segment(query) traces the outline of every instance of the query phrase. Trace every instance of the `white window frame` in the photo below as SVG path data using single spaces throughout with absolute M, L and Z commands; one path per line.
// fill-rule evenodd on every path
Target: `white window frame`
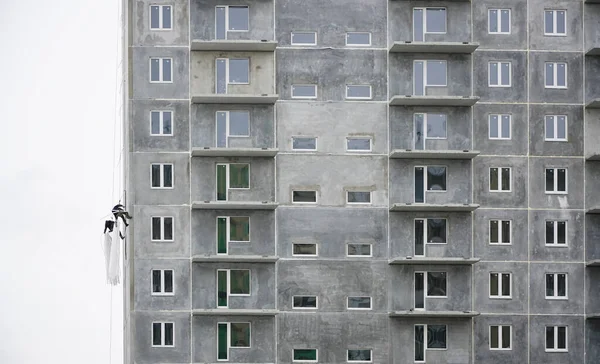
M 292 136 L 290 140 L 291 142 L 291 150 L 298 152 L 314 152 L 318 150 L 318 137 L 296 135 L 298 136 Z M 315 141 L 315 148 L 313 149 L 295 149 L 294 146 L 294 140 L 295 138 L 302 139 L 314 139 Z
M 149 82 L 152 83 L 173 83 L 174 74 L 173 73 L 173 58 L 169 57 L 150 57 L 149 60 Z M 152 61 L 154 60 L 159 60 L 159 80 L 155 81 L 152 80 Z M 169 81 L 164 81 L 164 63 L 165 59 L 170 61 L 171 73 L 170 71 L 171 76 L 171 80 Z
M 215 59 L 215 90 L 219 89 L 218 88 L 218 84 L 217 69 L 217 63 L 221 60 L 225 60 L 225 68 L 226 72 L 225 76 L 226 82 L 225 81 L 226 89 L 225 95 L 229 90 L 229 85 L 249 85 L 251 82 L 250 68 L 251 68 L 250 62 L 250 58 L 226 58 L 220 57 Z M 230 60 L 248 60 L 248 82 L 231 82 L 229 78 L 230 78 Z
M 174 134 L 174 114 L 173 110 L 151 110 L 149 114 L 149 120 L 150 128 L 149 126 L 150 135 L 153 136 L 173 136 Z M 158 113 L 159 117 L 159 127 L 160 133 L 158 134 L 153 134 L 152 131 L 152 114 L 154 113 Z M 167 134 L 163 133 L 164 129 L 164 115 L 167 114 L 167 113 L 171 115 L 171 133 Z
M 175 278 L 173 269 L 151 269 L 150 276 L 150 281 L 151 289 L 150 287 L 151 296 L 175 296 Z M 161 282 L 160 287 L 160 292 L 153 292 L 153 275 L 155 271 L 160 271 L 160 278 Z M 170 270 L 172 280 L 171 284 L 172 288 L 172 292 L 165 292 L 165 272 Z
M 512 114 L 489 114 L 488 117 L 488 139 L 491 140 L 511 140 L 512 136 Z M 491 121 L 493 116 L 496 116 L 498 119 L 498 137 L 492 137 L 491 134 Z M 509 119 L 509 136 L 507 137 L 503 137 L 502 134 L 502 129 L 503 117 L 508 115 Z
M 229 138 L 246 138 L 250 137 L 251 131 L 251 118 L 250 111 L 246 110 L 219 110 L 215 112 L 215 145 L 217 145 L 219 136 L 218 133 L 218 129 L 217 125 L 218 119 L 218 113 L 225 113 L 226 143 L 226 148 L 230 147 L 229 146 Z M 230 135 L 230 112 L 242 112 L 248 114 L 248 135 Z M 219 147 L 222 148 L 224 147 Z
M 229 190 L 247 190 L 251 189 L 251 169 L 250 163 L 242 162 L 233 162 L 229 163 L 217 163 L 215 171 L 215 182 L 218 171 L 218 166 L 225 165 L 226 167 L 226 178 L 227 198 L 226 202 L 229 197 Z M 231 165 L 236 165 L 241 164 L 248 165 L 248 187 L 230 187 L 230 171 Z M 217 189 L 215 189 L 215 196 L 217 193 Z
M 318 310 L 319 308 L 319 297 L 316 295 L 292 295 L 292 309 L 295 310 Z M 294 298 L 296 297 L 315 297 L 315 307 L 296 307 L 294 304 Z
M 318 353 L 318 349 L 312 348 L 293 348 L 292 351 L 292 362 L 309 363 L 317 363 L 318 361 L 319 356 Z M 294 356 L 293 353 L 294 350 L 314 350 L 316 355 L 315 354 L 316 359 L 314 360 L 309 360 L 305 359 L 299 360 L 293 359 Z
M 345 98 L 348 100 L 371 100 L 372 98 L 372 86 L 370 85 L 360 84 L 347 84 L 346 87 L 346 94 Z M 368 87 L 369 91 L 369 96 L 367 97 L 352 97 L 348 96 L 349 87 Z
M 426 218 L 415 218 L 414 221 L 423 221 L 423 239 L 424 245 L 446 245 L 448 242 L 448 229 L 449 231 L 448 219 L 443 217 L 435 218 L 437 217 L 430 217 Z M 445 220 L 446 227 L 445 232 L 446 234 L 444 243 L 439 243 L 429 242 L 428 229 L 428 220 Z M 415 229 L 414 224 L 413 222 L 413 229 Z M 416 238 L 416 233 L 415 236 Z
M 499 324 L 495 325 L 489 325 L 489 349 L 493 351 L 512 351 L 512 338 L 513 334 L 512 325 L 502 325 Z M 502 333 L 505 327 L 509 327 L 509 337 L 508 348 L 503 348 L 503 343 L 504 345 Z M 492 347 L 492 331 L 494 327 L 497 329 L 498 347 Z
M 250 6 L 241 4 L 239 5 L 219 5 L 215 6 L 215 20 L 214 24 L 215 28 L 215 40 L 222 40 L 220 39 L 216 39 L 217 19 L 217 15 L 218 13 L 217 9 L 221 7 L 225 9 L 225 40 L 228 40 L 228 33 L 231 32 L 237 33 L 240 32 L 248 32 L 251 27 L 250 22 Z M 248 8 L 248 29 L 244 30 L 233 30 L 229 29 L 229 7 L 244 7 Z
M 550 89 L 568 89 L 568 64 L 565 62 L 544 62 L 544 82 L 545 88 Z M 558 65 L 562 65 L 560 64 L 564 65 L 565 79 L 565 86 L 558 85 Z M 553 67 L 553 85 L 546 85 L 547 79 L 547 65 L 552 63 Z
M 174 179 L 175 175 L 174 170 L 174 164 L 170 163 L 151 163 L 150 166 L 150 185 L 151 189 L 156 190 L 165 190 L 174 189 L 175 182 Z M 159 171 L 160 186 L 156 187 L 152 186 L 153 165 L 154 166 L 158 165 L 160 168 L 159 167 L 160 173 Z M 171 166 L 171 187 L 164 187 L 165 179 L 165 166 Z
M 567 15 L 568 13 L 566 9 L 544 9 L 544 35 L 547 36 L 566 36 L 567 34 Z M 564 26 L 565 32 L 563 33 L 559 33 L 557 32 L 558 24 L 558 12 L 560 11 L 564 11 L 565 15 L 564 20 L 565 18 L 565 22 Z M 546 32 L 546 13 L 548 12 L 552 12 L 553 20 L 553 26 L 552 28 L 553 32 L 549 33 Z
M 292 256 L 295 257 L 318 257 L 319 253 L 319 244 L 317 243 L 306 243 L 296 242 L 292 242 Z M 295 254 L 294 251 L 294 245 L 297 245 L 295 244 L 302 245 L 315 245 L 315 254 Z
M 153 321 L 150 326 L 151 334 L 150 333 L 151 341 L 151 347 L 159 348 L 160 347 L 175 347 L 175 323 L 173 322 Z M 171 345 L 165 345 L 165 325 L 167 324 L 171 324 L 173 328 L 172 331 L 173 335 L 172 340 L 173 344 Z M 156 323 L 160 324 L 161 330 L 161 344 L 159 345 L 155 345 L 154 342 L 154 324 L 157 324 Z
M 292 84 L 291 87 L 291 98 L 294 99 L 298 99 L 300 100 L 305 99 L 310 99 L 310 100 L 319 98 L 318 97 L 318 88 L 316 84 Z M 309 86 L 314 87 L 315 92 L 314 96 L 294 96 L 294 87 L 297 87 L 295 86 L 300 86 L 304 87 L 305 86 Z
M 228 322 L 219 321 L 217 324 L 217 348 L 218 346 L 218 331 L 220 325 L 226 325 L 227 329 L 227 359 L 217 359 L 218 362 L 224 362 L 229 361 L 229 354 L 231 349 L 234 348 L 243 349 L 247 349 L 251 348 L 252 332 L 252 326 L 251 322 L 242 322 L 238 321 L 234 322 Z M 231 324 L 248 324 L 249 335 L 248 346 L 232 346 L 231 340 L 231 336 L 232 332 L 231 329 Z
M 513 284 L 512 280 L 512 276 L 513 276 L 511 272 L 505 272 L 491 271 L 488 276 L 488 294 L 490 299 L 512 299 Z M 493 295 L 491 292 L 491 284 L 492 274 L 496 274 L 498 277 L 498 286 L 497 284 L 498 290 L 497 295 Z M 504 279 L 502 275 L 508 274 L 509 286 L 510 290 L 508 295 L 502 294 L 502 284 Z
M 352 257 L 367 258 L 372 257 L 373 249 L 372 244 L 366 243 L 349 243 L 347 244 L 346 245 L 346 257 Z M 368 245 L 370 254 L 366 255 L 350 255 L 349 252 L 349 245 Z
M 496 245 L 494 246 L 501 245 L 505 246 L 508 245 L 512 245 L 512 220 L 494 219 L 490 219 L 488 224 L 489 230 L 488 228 L 489 236 L 489 244 L 492 245 Z M 504 237 L 503 235 L 502 228 L 502 224 L 505 222 L 509 222 L 509 242 L 507 243 L 502 242 Z M 491 230 L 492 232 L 491 226 L 494 221 L 498 223 L 498 242 L 492 242 L 492 235 Z
M 169 31 L 173 29 L 173 18 L 174 6 L 170 5 L 166 5 L 156 4 L 152 3 L 154 4 L 150 4 L 149 9 L 150 7 L 149 16 L 149 22 L 150 30 L 155 31 Z M 152 28 L 152 7 L 156 5 L 159 9 L 159 27 L 157 28 Z M 170 19 L 171 25 L 172 26 L 168 28 L 164 27 L 163 21 L 164 19 L 163 15 L 164 13 L 164 8 L 165 8 L 167 7 L 171 8 Z
M 251 269 L 241 268 L 226 268 L 222 269 L 216 269 L 216 274 L 217 280 L 216 291 L 217 303 L 218 301 L 218 293 L 219 289 L 218 284 L 218 276 L 220 271 L 226 271 L 226 284 L 227 302 L 227 306 L 218 306 L 218 308 L 229 308 L 230 297 L 248 297 L 252 295 L 252 273 Z M 231 293 L 231 270 L 236 271 L 248 271 L 249 277 L 249 285 L 248 294 Z
M 426 363 L 427 360 L 426 357 L 427 350 L 440 351 L 444 351 L 448 350 L 449 342 L 448 343 L 449 333 L 449 326 L 446 324 L 414 324 L 413 331 L 412 335 L 414 336 L 414 331 L 415 333 L 414 326 L 423 326 L 423 333 L 424 357 L 422 361 L 413 360 L 416 363 Z M 446 348 L 428 348 L 428 325 L 437 326 L 446 326 Z M 414 338 L 413 339 L 413 359 L 414 357 L 415 351 Z
M 424 277 L 424 285 L 423 283 L 424 291 L 424 298 L 440 299 L 444 299 L 448 298 L 449 280 L 448 271 L 439 271 L 435 270 L 429 271 L 422 271 L 414 271 L 413 276 L 413 296 L 416 292 L 415 287 L 416 280 L 415 279 L 415 274 L 422 273 Z M 428 296 L 428 273 L 446 273 L 446 295 L 442 296 Z M 426 308 L 424 307 L 422 308 L 415 308 L 415 310 L 426 310 Z M 416 298 L 416 294 L 413 300 L 413 302 Z M 426 307 L 426 302 L 424 302 L 424 306 Z
M 411 14 L 411 21 L 414 21 L 414 14 L 415 10 L 422 10 L 422 14 L 423 20 L 422 22 L 423 26 L 423 32 L 422 36 L 423 38 L 423 42 L 426 42 L 425 38 L 427 34 L 447 34 L 448 26 L 448 11 L 446 7 L 442 6 L 428 6 L 424 7 L 413 7 Z M 445 26 L 443 32 L 427 32 L 427 9 L 443 9 L 445 12 L 445 20 L 444 24 Z M 417 40 L 416 39 L 415 34 L 414 23 L 411 30 L 413 34 L 413 41 L 416 42 L 422 42 Z
M 544 278 L 544 291 L 546 300 L 568 300 L 569 295 L 568 286 L 569 288 L 568 280 L 568 276 L 569 276 L 567 272 L 557 272 L 555 273 L 545 273 Z M 565 296 L 558 296 L 558 285 L 559 287 L 558 278 L 558 274 L 565 274 Z M 553 275 L 554 277 L 553 291 L 554 295 L 550 296 L 547 295 L 546 278 L 549 275 Z
M 544 115 L 544 133 L 545 141 L 553 141 L 568 142 L 568 119 L 567 115 Z M 565 123 L 565 138 L 558 138 L 558 127 L 559 117 L 564 117 Z M 550 138 L 547 137 L 547 124 L 548 118 L 551 118 L 554 128 L 554 136 Z
M 444 165 L 416 165 L 415 167 L 414 165 L 413 173 L 416 173 L 416 168 L 423 168 L 424 176 L 423 180 L 424 184 L 424 188 L 425 198 L 426 200 L 426 198 L 427 193 L 446 193 L 448 190 L 448 166 Z M 445 169 L 446 189 L 442 190 L 432 190 L 428 189 L 428 168 L 430 167 L 436 168 L 440 168 L 440 167 Z M 414 179 L 414 174 L 413 175 L 413 181 Z M 424 202 L 422 203 L 426 203 L 428 202 Z
M 346 303 L 346 309 L 352 311 L 358 310 L 359 311 L 367 311 L 372 310 L 373 304 L 373 300 L 372 296 L 347 296 Z M 349 302 L 351 298 L 369 298 L 369 308 L 350 308 L 349 306 Z
M 511 9 L 504 8 L 504 9 L 495 8 L 492 8 L 488 9 L 488 34 L 501 35 L 507 35 L 511 34 L 512 30 L 512 16 Z M 508 11 L 508 23 L 509 27 L 508 32 L 503 32 L 501 29 L 502 11 Z M 491 31 L 491 24 L 490 20 L 492 16 L 491 12 L 493 11 L 497 11 L 496 18 L 497 16 L 498 31 Z
M 316 46 L 318 42 L 318 33 L 315 31 L 308 31 L 299 30 L 295 31 L 290 32 L 290 44 L 293 46 Z M 314 39 L 315 39 L 314 43 L 296 43 L 292 40 L 294 40 L 294 35 L 295 33 L 302 34 L 314 34 Z
M 293 189 L 291 192 L 291 200 L 292 204 L 307 205 L 317 205 L 319 202 L 319 194 L 317 190 L 301 189 Z M 293 193 L 296 192 L 314 192 L 315 194 L 315 202 L 297 202 L 293 200 Z
M 544 170 L 544 184 L 546 184 L 546 176 L 547 170 L 554 170 L 554 190 L 552 191 L 547 191 L 545 185 L 545 194 L 568 194 L 568 168 L 558 167 L 546 167 Z M 562 170 L 560 169 L 564 169 L 565 173 L 565 191 L 559 191 L 557 190 L 558 186 L 558 170 Z
M 372 192 L 374 191 L 366 191 L 350 190 L 346 190 L 346 204 L 351 205 L 372 205 Z M 351 192 L 358 192 L 365 193 L 369 193 L 369 202 L 350 202 L 349 199 L 349 193 L 353 193 Z
M 508 88 L 512 87 L 512 61 L 488 61 L 488 87 L 493 88 Z M 502 75 L 503 77 L 502 66 L 504 64 L 509 64 L 508 71 L 508 77 L 509 83 L 506 85 L 502 84 Z M 492 65 L 496 63 L 497 71 L 497 76 L 498 84 L 492 84 L 492 77 L 491 79 L 492 71 Z
M 547 241 L 547 237 L 545 237 L 545 246 L 548 247 L 557 247 L 562 248 L 567 247 L 569 246 L 568 235 L 568 221 L 566 220 L 546 220 L 545 223 L 549 222 L 553 223 L 553 233 L 554 243 L 552 244 L 548 244 Z M 558 241 L 559 234 L 558 233 L 558 227 L 560 222 L 564 222 L 565 226 L 565 244 L 559 244 Z M 546 230 L 546 226 L 544 226 L 544 230 Z
M 508 167 L 505 166 L 501 167 L 490 167 L 489 169 L 488 178 L 490 178 L 488 186 L 490 194 L 491 193 L 507 193 L 512 192 L 512 167 Z M 493 169 L 497 169 L 498 171 L 498 182 L 497 180 L 498 189 L 496 190 L 492 190 L 491 186 L 492 182 L 491 177 L 491 170 Z M 509 178 L 509 186 L 508 190 L 503 190 L 502 187 L 504 187 L 502 183 L 503 175 L 503 169 L 505 169 L 508 168 Z
M 345 145 L 346 149 L 346 152 L 353 153 L 367 153 L 372 152 L 372 147 L 373 141 L 371 136 L 354 136 L 350 137 L 346 137 L 346 141 Z M 348 146 L 348 141 L 355 139 L 368 139 L 369 141 L 369 148 L 368 150 L 364 149 L 349 149 Z
M 371 32 L 363 32 L 357 31 L 353 31 L 351 32 L 346 32 L 345 43 L 346 46 L 359 47 L 368 47 L 372 45 L 372 36 Z M 369 43 L 367 44 L 362 44 L 348 43 L 348 39 L 350 34 L 368 34 L 369 36 Z
M 545 352 L 568 352 L 568 325 L 552 325 L 554 326 L 545 326 L 544 329 L 544 340 Z M 546 328 L 548 327 L 552 327 L 554 330 L 554 343 L 553 348 L 547 348 L 546 345 L 547 340 L 546 339 Z M 565 347 L 566 348 L 562 349 L 557 348 L 558 346 L 558 328 L 560 327 L 564 327 L 565 329 Z
M 172 216 L 151 216 L 150 231 L 150 237 L 152 242 L 173 242 L 175 238 L 175 218 Z M 155 218 L 160 218 L 161 234 L 161 239 L 157 240 L 153 240 L 152 221 Z M 171 234 L 173 238 L 169 240 L 164 239 L 165 233 L 165 219 L 169 219 L 169 217 L 172 221 L 172 225 L 171 223 L 172 229 Z
M 371 349 L 347 349 L 346 355 L 347 363 L 371 363 L 373 362 L 372 357 L 373 359 L 373 350 Z M 350 350 L 362 350 L 360 351 L 366 350 L 370 351 L 370 354 L 371 360 L 349 360 L 348 357 L 348 351 Z
M 446 60 L 424 59 L 419 59 L 417 60 L 413 60 L 413 91 L 413 95 L 420 96 L 416 94 L 416 83 L 414 77 L 414 73 L 415 73 L 414 69 L 416 62 L 423 62 L 423 83 L 424 93 L 426 96 L 428 87 L 448 87 L 448 69 Z M 427 82 L 427 64 L 430 62 L 443 62 L 445 65 L 445 83 L 438 85 L 429 85 Z
M 217 216 L 216 219 L 217 236 L 216 243 L 218 249 L 218 227 L 219 219 L 226 219 L 226 230 L 225 235 L 226 233 L 227 253 L 217 253 L 217 255 L 228 255 L 229 249 L 229 245 L 232 243 L 251 243 L 251 220 L 250 216 Z M 245 241 L 241 240 L 230 240 L 231 224 L 231 218 L 248 218 L 248 236 L 249 240 Z
M 446 140 L 448 133 L 448 115 L 444 113 L 438 114 L 440 113 L 413 113 L 413 131 L 416 133 L 415 128 L 416 130 L 416 118 L 418 115 L 422 115 L 423 123 L 423 142 L 424 150 L 427 150 L 426 143 L 427 140 Z M 444 137 L 429 137 L 427 132 L 429 123 L 428 115 L 444 115 L 446 119 L 446 127 L 445 131 L 446 133 Z M 413 145 L 417 144 L 416 143 L 416 135 L 413 141 Z

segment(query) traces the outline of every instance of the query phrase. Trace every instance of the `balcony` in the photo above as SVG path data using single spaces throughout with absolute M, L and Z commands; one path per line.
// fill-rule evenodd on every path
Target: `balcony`
M 273 316 L 277 315 L 279 311 L 275 309 L 233 309 L 221 308 L 219 309 L 193 309 L 191 313 L 195 316 Z
M 192 262 L 202 263 L 231 262 L 256 263 L 272 263 L 276 262 L 279 258 L 275 256 L 265 255 L 196 255 L 192 257 Z
M 475 96 L 458 96 L 436 95 L 394 95 L 389 102 L 390 106 L 444 106 L 467 107 L 472 106 L 478 102 L 480 98 Z
M 275 210 L 279 204 L 275 202 L 263 201 L 214 201 L 196 201 L 192 202 L 192 209 L 196 209 L 225 210 Z
M 420 257 L 409 256 L 405 257 L 401 257 L 392 259 L 389 262 L 390 265 L 471 265 L 479 262 L 480 258 L 449 257 Z
M 399 41 L 393 43 L 389 50 L 390 53 L 429 53 L 436 54 L 434 53 L 451 54 L 471 54 L 479 47 L 479 43 L 461 42 L 414 42 L 410 41 L 398 42 Z
M 450 203 L 442 204 L 413 203 L 412 203 L 395 203 L 390 207 L 389 211 L 394 212 L 471 212 L 479 208 L 479 204 L 454 204 Z
M 232 148 L 200 147 L 193 147 L 191 153 L 192 157 L 274 157 L 278 152 L 278 148 Z
M 272 52 L 277 48 L 277 41 L 261 40 L 207 40 L 193 39 L 191 45 L 191 51 L 222 51 L 245 52 Z
M 470 318 L 481 315 L 476 311 L 438 311 L 416 310 L 407 310 L 405 311 L 394 311 L 389 313 L 389 317 L 408 318 Z
M 469 160 L 475 157 L 481 153 L 479 151 L 471 150 L 429 150 L 395 149 L 389 154 L 389 158 L 396 159 L 462 159 Z

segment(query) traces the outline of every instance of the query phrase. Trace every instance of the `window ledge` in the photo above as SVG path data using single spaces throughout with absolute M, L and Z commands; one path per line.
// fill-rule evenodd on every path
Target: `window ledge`
M 395 203 L 390 207 L 390 211 L 405 212 L 469 212 L 473 211 L 480 206 L 477 204 L 437 204 L 415 203 Z
M 454 265 L 471 265 L 476 263 L 480 261 L 480 258 L 449 257 L 410 257 L 408 256 L 406 257 L 395 258 L 388 261 L 390 265 L 408 265 L 431 264 Z
M 273 316 L 277 315 L 279 311 L 275 309 L 232 309 L 222 308 L 220 309 L 196 309 L 192 310 L 192 314 L 196 316 L 204 315 L 209 316 L 267 316 Z
M 260 40 L 207 40 L 193 39 L 191 45 L 191 51 L 233 51 L 266 52 L 273 52 L 276 48 L 278 43 L 276 41 Z
M 194 157 L 264 157 L 274 157 L 278 152 L 278 148 L 234 148 L 212 147 L 196 147 L 192 149 L 191 155 Z
M 600 206 L 596 206 L 588 209 L 586 211 L 587 214 L 600 214 Z
M 196 209 L 225 210 L 275 210 L 278 205 L 276 202 L 262 201 L 200 201 L 194 201 L 192 204 L 192 209 Z
M 600 267 L 600 259 L 595 259 L 587 262 L 586 265 L 588 267 Z
M 416 42 L 408 41 L 398 42 L 399 41 L 393 43 L 389 50 L 390 53 L 432 53 L 455 54 L 471 54 L 479 47 L 479 43 L 461 42 Z
M 469 318 L 474 317 L 479 315 L 480 313 L 476 311 L 438 311 L 416 310 L 408 310 L 406 311 L 394 311 L 389 313 L 389 317 L 411 317 L 424 318 L 429 317 L 436 318 L 434 317 L 447 318 L 462 318 L 460 317 Z
M 422 150 L 400 149 L 395 149 L 389 154 L 389 158 L 402 159 L 454 159 L 469 160 L 480 154 L 480 151 L 470 150 Z
M 479 97 L 473 96 L 439 96 L 425 95 L 427 96 L 419 95 L 394 95 L 388 103 L 392 106 L 448 106 L 467 107 L 472 106 L 479 101 Z

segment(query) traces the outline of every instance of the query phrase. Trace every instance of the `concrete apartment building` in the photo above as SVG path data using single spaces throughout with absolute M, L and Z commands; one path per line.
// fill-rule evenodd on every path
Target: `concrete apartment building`
M 424 363 L 443 364 L 492 363 L 571 364 L 600 363 L 600 193 L 600 71 L 600 5 L 598 0 L 130 0 L 124 2 L 126 105 L 125 119 L 127 207 L 133 216 L 125 250 L 125 363 Z

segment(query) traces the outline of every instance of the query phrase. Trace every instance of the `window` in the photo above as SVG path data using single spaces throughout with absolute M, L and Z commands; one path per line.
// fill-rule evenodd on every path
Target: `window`
M 249 84 L 249 74 L 250 60 L 247 58 L 237 59 L 221 58 L 217 58 L 216 61 L 216 94 L 227 94 L 228 85 L 243 84 Z
M 156 269 L 151 271 L 152 289 L 152 295 L 173 295 L 174 293 L 173 274 L 173 270 L 163 269 Z
M 567 115 L 545 115 L 545 141 L 567 141 Z
M 565 273 L 546 273 L 546 299 L 567 299 L 568 294 L 567 289 L 568 291 L 567 274 Z
M 371 192 L 369 191 L 346 191 L 347 193 L 347 203 L 350 204 L 371 204 Z
M 545 10 L 544 15 L 544 35 L 551 36 L 566 36 L 566 10 Z
M 156 189 L 168 189 L 173 188 L 173 164 L 151 164 L 151 188 Z
M 415 60 L 413 64 L 413 94 L 417 96 L 427 95 L 427 87 L 447 87 L 447 65 L 446 61 L 440 60 Z
M 425 244 L 446 244 L 447 238 L 447 227 L 446 229 L 447 221 L 443 218 L 430 218 L 426 219 L 415 219 L 414 227 L 415 235 L 415 256 L 425 256 Z
M 293 302 L 293 306 L 291 306 L 295 309 L 317 309 L 318 307 L 318 297 L 316 296 L 293 296 L 292 298 Z
M 545 190 L 547 194 L 551 193 L 560 194 L 567 194 L 567 168 L 546 168 L 545 172 L 546 186 Z
M 490 337 L 489 335 L 490 350 L 511 350 L 512 346 L 512 326 L 508 325 L 490 325 Z
M 317 43 L 317 33 L 315 32 L 292 32 L 291 35 L 291 44 L 294 45 L 316 45 Z
M 425 202 L 425 191 L 432 192 L 446 192 L 446 167 L 440 166 L 415 166 L 415 203 L 421 203 Z
M 150 111 L 150 134 L 153 136 L 173 136 L 173 115 L 172 111 Z
M 150 5 L 150 30 L 172 30 L 172 6 L 168 5 Z
M 447 325 L 423 325 L 419 324 L 414 326 L 415 330 L 414 333 L 415 354 L 414 361 L 416 362 L 425 363 L 426 349 L 431 350 L 439 349 L 440 350 L 447 349 Z
M 511 87 L 511 62 L 505 62 L 496 61 L 488 63 L 488 77 L 489 87 Z
M 438 140 L 447 138 L 447 114 L 421 113 L 413 114 L 414 124 L 414 148 L 418 150 L 423 150 L 427 148 L 426 144 L 428 140 Z
M 153 241 L 173 241 L 174 233 L 174 217 L 152 217 L 151 234 L 152 238 L 150 239 Z
M 291 92 L 291 97 L 294 99 L 316 99 L 317 97 L 317 86 L 315 85 L 292 85 Z
M 231 242 L 250 242 L 250 218 L 246 216 L 228 216 L 226 217 L 217 217 L 217 254 L 228 254 L 228 248 Z
M 295 203 L 303 203 L 316 204 L 317 202 L 317 195 L 316 191 L 299 190 L 296 190 L 292 191 L 292 202 Z
M 318 254 L 318 248 L 317 244 L 307 244 L 293 243 L 293 247 L 292 255 L 295 256 L 317 256 Z
M 371 363 L 372 361 L 372 351 L 369 349 L 349 349 L 347 352 L 347 360 L 348 362 Z
M 370 46 L 371 44 L 371 33 L 367 32 L 350 32 L 346 33 L 346 45 L 349 46 Z
M 249 30 L 249 10 L 248 6 L 217 6 L 215 13 L 215 38 L 218 40 L 223 40 L 228 39 L 228 33 L 233 32 L 244 32 Z
M 250 270 L 244 269 L 219 269 L 217 272 L 217 307 L 222 308 L 227 308 L 228 306 L 230 296 L 249 296 L 251 291 L 250 280 Z
M 174 347 L 174 323 L 170 322 L 152 322 L 152 347 Z
M 347 297 L 347 306 L 348 310 L 370 310 L 371 308 L 371 297 L 365 296 L 358 296 L 354 297 Z
M 229 147 L 230 138 L 250 137 L 250 113 L 247 111 L 216 111 L 216 147 Z
M 446 34 L 446 8 L 431 8 L 413 8 L 413 41 L 417 42 L 421 42 L 425 41 L 425 34 Z
M 371 86 L 369 85 L 346 85 L 346 99 L 362 99 L 367 100 L 372 98 L 371 93 Z
M 558 62 L 545 62 L 545 87 L 550 88 L 567 89 L 567 64 Z
M 511 283 L 512 277 L 511 273 L 505 273 L 491 272 L 489 278 L 489 282 L 490 298 L 511 298 Z
M 152 57 L 150 60 L 150 83 L 172 83 L 172 63 L 173 63 L 171 58 L 167 58 Z
M 488 9 L 488 34 L 511 34 L 511 9 Z
M 567 352 L 568 350 L 567 342 L 568 338 L 567 326 L 545 326 L 546 334 L 546 339 L 545 352 Z
M 490 192 L 511 192 L 511 168 L 507 167 L 491 167 L 489 170 L 489 188 Z
M 317 138 L 315 137 L 292 137 L 292 148 L 293 150 L 304 151 L 316 151 L 317 149 Z
M 371 244 L 347 244 L 347 256 L 372 257 L 371 256 L 372 254 L 371 249 Z
M 489 114 L 489 139 L 507 140 L 511 139 L 511 114 Z
M 228 201 L 228 191 L 234 189 L 249 189 L 250 187 L 249 164 L 239 163 L 232 163 L 228 164 L 216 164 L 216 170 L 217 190 L 216 192 L 218 201 Z
M 352 152 L 371 152 L 371 137 L 346 137 L 346 147 L 347 151 Z
M 560 246 L 567 247 L 567 221 L 546 221 L 546 246 Z
M 293 361 L 296 362 L 317 362 L 318 360 L 318 353 L 317 349 L 293 349 Z
M 415 305 L 415 309 L 425 309 L 425 297 L 438 297 L 445 298 L 447 295 L 447 272 L 414 272 Z
M 490 244 L 495 245 L 510 245 L 512 233 L 511 232 L 511 220 L 499 220 L 493 219 L 489 221 L 489 228 Z
M 217 360 L 221 361 L 228 360 L 229 356 L 229 352 L 231 348 L 251 348 L 251 326 L 249 322 L 217 322 L 217 329 L 218 332 L 217 337 Z

